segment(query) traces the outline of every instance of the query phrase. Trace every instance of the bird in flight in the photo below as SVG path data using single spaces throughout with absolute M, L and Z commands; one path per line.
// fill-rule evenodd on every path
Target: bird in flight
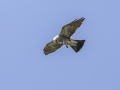
M 68 44 L 75 52 L 81 51 L 79 50 L 83 47 L 85 40 L 75 40 L 70 38 L 81 25 L 82 23 L 85 19 L 83 16 L 82 18 L 78 19 L 76 19 L 73 21 L 69 23 L 62 27 L 62 29 L 59 35 L 55 36 L 51 42 L 47 43 L 43 50 L 45 55 L 47 55 L 54 52 L 58 49 L 62 47 L 63 45 L 67 46 L 65 47 L 68 48 Z

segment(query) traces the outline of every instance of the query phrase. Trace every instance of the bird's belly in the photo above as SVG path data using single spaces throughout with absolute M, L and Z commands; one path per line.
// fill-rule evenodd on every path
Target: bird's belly
M 71 41 L 67 38 L 61 37 L 59 39 L 59 43 L 61 43 L 65 45 L 68 44 L 66 45 L 70 45 L 67 43 Z

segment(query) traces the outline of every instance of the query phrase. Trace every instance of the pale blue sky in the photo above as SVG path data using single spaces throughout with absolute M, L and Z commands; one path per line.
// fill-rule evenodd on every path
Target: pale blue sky
M 120 90 L 120 0 L 0 0 L 0 90 Z M 86 18 L 82 25 L 71 38 L 76 39 L 85 39 L 86 41 L 84 46 L 80 52 L 76 53 L 69 47 L 67 50 L 65 46 L 60 49 L 54 53 L 50 54 L 46 57 L 43 53 L 43 49 L 46 44 L 52 40 L 54 36 L 58 34 L 61 30 L 62 26 L 72 21 L 82 17 Z

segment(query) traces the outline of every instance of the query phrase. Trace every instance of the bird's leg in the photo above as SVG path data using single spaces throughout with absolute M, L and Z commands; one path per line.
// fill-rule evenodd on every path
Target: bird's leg
M 67 46 L 65 47 L 68 48 L 66 41 L 63 41 L 63 44 Z
M 67 44 L 66 47 L 67 48 L 68 48 Z

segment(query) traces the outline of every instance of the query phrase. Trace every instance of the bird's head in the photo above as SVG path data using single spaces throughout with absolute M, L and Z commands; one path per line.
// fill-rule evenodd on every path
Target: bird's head
M 59 38 L 59 35 L 56 35 L 53 39 L 53 41 Z
M 58 41 L 57 41 L 59 37 L 59 35 L 56 35 L 53 39 L 53 41 L 58 43 Z

